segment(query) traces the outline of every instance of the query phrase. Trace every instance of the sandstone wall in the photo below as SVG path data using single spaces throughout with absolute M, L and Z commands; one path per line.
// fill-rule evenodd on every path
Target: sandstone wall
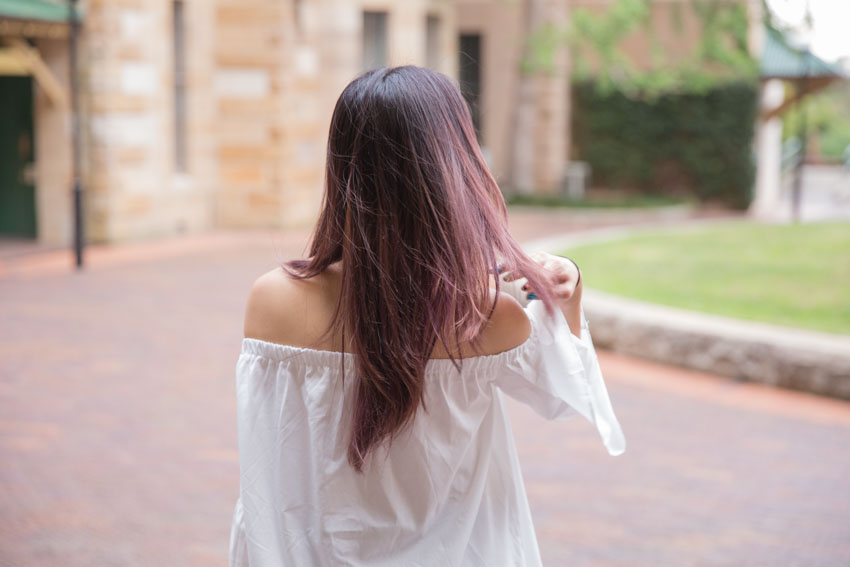
M 362 70 L 363 10 L 387 11 L 387 64 L 426 64 L 426 21 L 429 16 L 439 19 L 439 42 L 431 57 L 439 70 L 457 77 L 457 42 L 454 0 L 184 0 L 185 122 L 186 164 L 177 161 L 173 0 L 88 0 L 80 47 L 86 234 L 88 242 L 120 241 L 161 237 L 218 227 L 274 228 L 313 222 L 321 199 L 328 126 L 334 102 L 344 86 Z M 39 236 L 42 241 L 60 245 L 70 244 L 72 231 L 70 144 L 70 115 L 67 108 L 54 108 L 38 93 L 36 100 L 37 188 Z M 39 51 L 60 78 L 67 81 L 68 47 L 63 40 L 41 40 Z

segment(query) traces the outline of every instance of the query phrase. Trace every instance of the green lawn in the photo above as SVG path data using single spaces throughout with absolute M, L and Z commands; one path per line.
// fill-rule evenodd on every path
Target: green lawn
M 581 266 L 588 287 L 640 300 L 745 319 L 838 333 L 850 334 L 850 223 L 787 225 L 765 225 L 743 222 L 722 224 L 686 232 L 652 232 L 617 241 L 581 246 L 564 252 Z

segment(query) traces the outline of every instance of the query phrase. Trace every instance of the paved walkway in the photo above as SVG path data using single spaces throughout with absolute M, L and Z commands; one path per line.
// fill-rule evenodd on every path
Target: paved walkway
M 0 567 L 83 566 L 225 566 L 230 517 L 238 489 L 233 370 L 239 347 L 244 299 L 253 278 L 304 247 L 304 231 L 275 235 L 251 234 L 215 236 L 92 251 L 90 268 L 76 274 L 65 269 L 67 258 L 16 263 L 0 281 Z M 847 566 L 850 560 L 850 403 L 741 383 L 602 353 L 603 370 L 630 447 L 623 457 L 609 458 L 588 423 L 548 423 L 514 403 L 512 419 L 546 566 Z M 514 218 L 515 232 L 525 240 L 566 228 L 557 219 L 518 214 Z
M 850 220 L 850 168 L 843 166 L 821 165 L 808 165 L 803 168 L 800 215 L 801 221 L 808 222 Z M 792 213 L 792 191 L 794 179 L 794 171 L 787 171 L 784 176 L 780 198 L 771 217 L 777 220 L 790 220 Z

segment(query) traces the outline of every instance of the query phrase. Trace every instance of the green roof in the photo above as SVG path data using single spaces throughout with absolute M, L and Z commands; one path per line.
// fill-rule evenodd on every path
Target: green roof
M 760 66 L 760 73 L 762 78 L 795 79 L 805 77 L 845 77 L 844 71 L 838 66 L 828 63 L 813 54 L 806 49 L 794 46 L 782 32 L 770 26 L 767 26 L 765 43 Z
M 67 22 L 69 13 L 69 2 L 62 0 L 0 0 L 0 18 L 6 18 L 52 22 Z M 78 20 L 81 19 L 81 10 L 76 11 Z

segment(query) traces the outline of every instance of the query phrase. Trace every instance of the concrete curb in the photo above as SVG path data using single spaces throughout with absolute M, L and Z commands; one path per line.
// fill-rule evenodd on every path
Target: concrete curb
M 596 346 L 655 361 L 724 375 L 737 379 L 770 384 L 850 400 L 850 335 L 838 335 L 745 321 L 637 301 L 586 288 L 583 295 L 584 308 Z M 529 242 L 525 247 L 529 250 L 561 250 L 587 243 L 613 240 L 646 231 L 649 226 L 635 229 L 604 229 Z M 699 228 L 708 223 L 727 222 L 710 220 L 693 223 L 670 230 L 687 230 Z

